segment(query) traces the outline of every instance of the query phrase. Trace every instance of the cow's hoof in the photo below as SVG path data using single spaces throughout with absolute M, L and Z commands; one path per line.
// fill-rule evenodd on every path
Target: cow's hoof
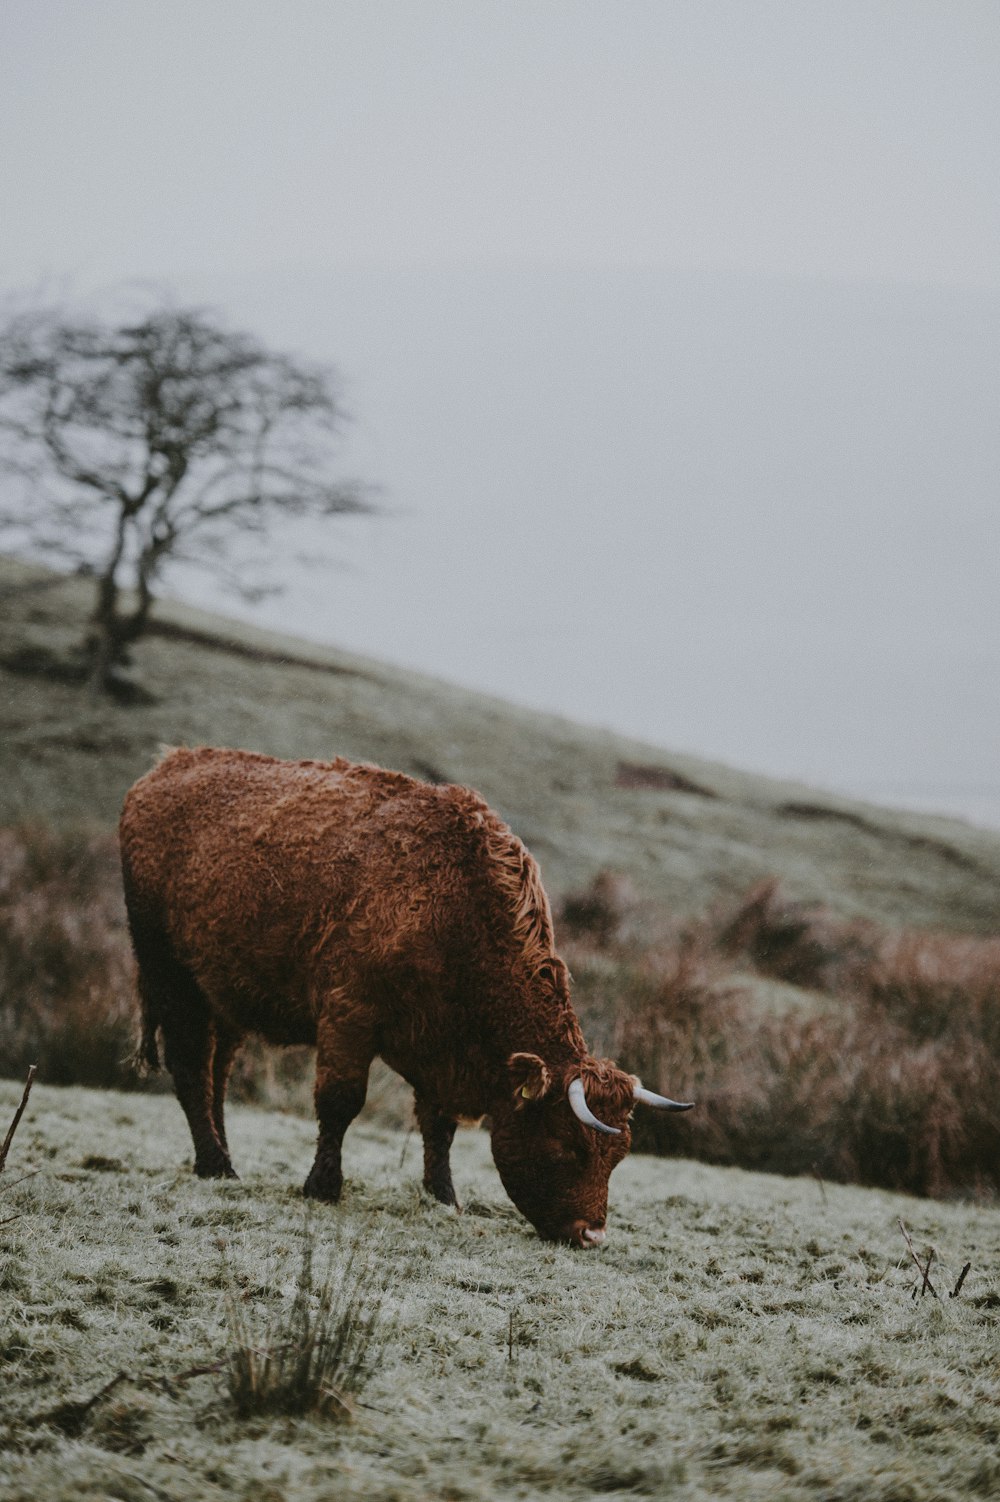
M 238 1177 L 231 1163 L 227 1160 L 206 1163 L 195 1161 L 194 1172 L 199 1178 L 216 1178 L 237 1179 Z
M 303 1195 L 307 1198 L 329 1203 L 337 1203 L 341 1195 L 342 1185 L 342 1180 L 334 1180 L 328 1177 L 317 1173 L 314 1168 L 309 1174 L 303 1186 Z
M 461 1212 L 461 1207 L 453 1185 L 450 1180 L 444 1181 L 432 1181 L 424 1180 L 424 1188 L 429 1193 L 439 1202 L 447 1206 L 454 1207 L 456 1211 Z

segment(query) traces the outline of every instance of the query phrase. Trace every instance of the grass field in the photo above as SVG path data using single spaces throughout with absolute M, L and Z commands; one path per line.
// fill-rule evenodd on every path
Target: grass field
M 298 1192 L 312 1156 L 313 1125 L 293 1117 L 235 1108 L 230 1135 L 240 1183 L 197 1182 L 189 1172 L 190 1144 L 178 1105 L 171 1098 L 36 1086 L 0 1183 L 0 1492 L 8 1502 L 89 1498 L 152 1499 L 473 1499 L 626 1496 L 936 1502 L 1000 1492 L 999 1210 L 633 1155 L 612 1177 L 610 1235 L 601 1252 L 580 1253 L 540 1243 L 504 1197 L 482 1132 L 460 1132 L 454 1161 L 464 1214 L 444 1210 L 419 1191 L 419 1140 L 362 1118 L 347 1136 L 345 1201 L 307 1213 Z M 385 1283 L 386 1342 L 350 1422 L 320 1416 L 239 1418 L 226 1379 L 230 1300 L 264 1349 L 289 1317 L 306 1236 L 319 1268 L 332 1256 L 335 1280 L 348 1242 Z M 902 1215 L 920 1259 L 934 1246 L 931 1279 L 941 1298 L 913 1296 L 921 1281 L 896 1222 Z M 0 1083 L 0 1124 L 10 1120 L 21 1086 Z M 966 1261 L 972 1266 L 957 1298 L 948 1297 Z

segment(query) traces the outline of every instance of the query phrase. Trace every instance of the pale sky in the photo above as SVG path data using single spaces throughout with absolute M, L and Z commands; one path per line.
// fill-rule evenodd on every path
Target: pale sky
M 344 467 L 383 485 L 393 514 L 336 539 L 345 570 L 302 571 L 293 556 L 312 539 L 282 539 L 294 588 L 256 617 L 668 745 L 835 787 L 959 811 L 1000 824 L 998 560 L 1000 529 L 1000 4 L 917 0 L 695 0 L 321 0 L 4 0 L 0 23 L 0 295 L 40 288 L 84 296 L 124 281 L 161 281 L 285 347 L 338 364 L 355 419 Z M 190 577 L 181 584 L 207 605 L 235 608 Z
M 279 266 L 456 261 L 650 265 L 991 286 L 1000 285 L 1000 5 L 986 0 L 506 0 L 196 0 L 6 0 L 0 11 L 0 110 L 4 280 L 20 283 L 43 270 L 96 278 Z

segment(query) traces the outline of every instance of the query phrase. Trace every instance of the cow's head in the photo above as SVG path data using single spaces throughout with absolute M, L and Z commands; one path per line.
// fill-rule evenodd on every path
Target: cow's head
M 493 1114 L 492 1151 L 500 1177 L 512 1201 L 543 1237 L 591 1248 L 605 1240 L 609 1174 L 628 1152 L 631 1141 L 629 1116 L 637 1099 L 665 1110 L 690 1108 L 643 1090 L 638 1081 L 608 1060 L 585 1058 L 558 1072 L 549 1068 L 539 1055 L 516 1052 L 508 1061 L 509 1091 Z

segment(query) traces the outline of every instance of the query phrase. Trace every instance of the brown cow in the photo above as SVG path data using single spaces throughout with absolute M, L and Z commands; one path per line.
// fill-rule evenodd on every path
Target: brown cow
M 589 1056 L 569 997 L 567 969 L 555 952 L 551 916 L 536 864 L 519 840 L 475 792 L 459 786 L 429 786 L 407 776 L 344 760 L 287 762 L 238 750 L 173 750 L 128 792 L 120 821 L 124 889 L 138 968 L 144 1059 L 159 1067 L 158 1035 L 193 1137 L 198 1175 L 233 1176 L 223 1118 L 226 1083 L 236 1051 L 250 1032 L 278 1044 L 315 1044 L 318 1148 L 303 1192 L 333 1202 L 342 1192 L 341 1139 L 364 1103 L 369 1066 L 377 1054 L 413 1086 L 424 1147 L 424 1184 L 443 1203 L 457 1204 L 448 1158 L 458 1118 L 490 1117 L 494 1160 L 509 1196 L 542 1236 L 588 1246 L 604 1240 L 608 1177 L 630 1146 L 629 1116 L 636 1098 L 663 1109 L 688 1109 L 649 1092 L 611 1062 Z

